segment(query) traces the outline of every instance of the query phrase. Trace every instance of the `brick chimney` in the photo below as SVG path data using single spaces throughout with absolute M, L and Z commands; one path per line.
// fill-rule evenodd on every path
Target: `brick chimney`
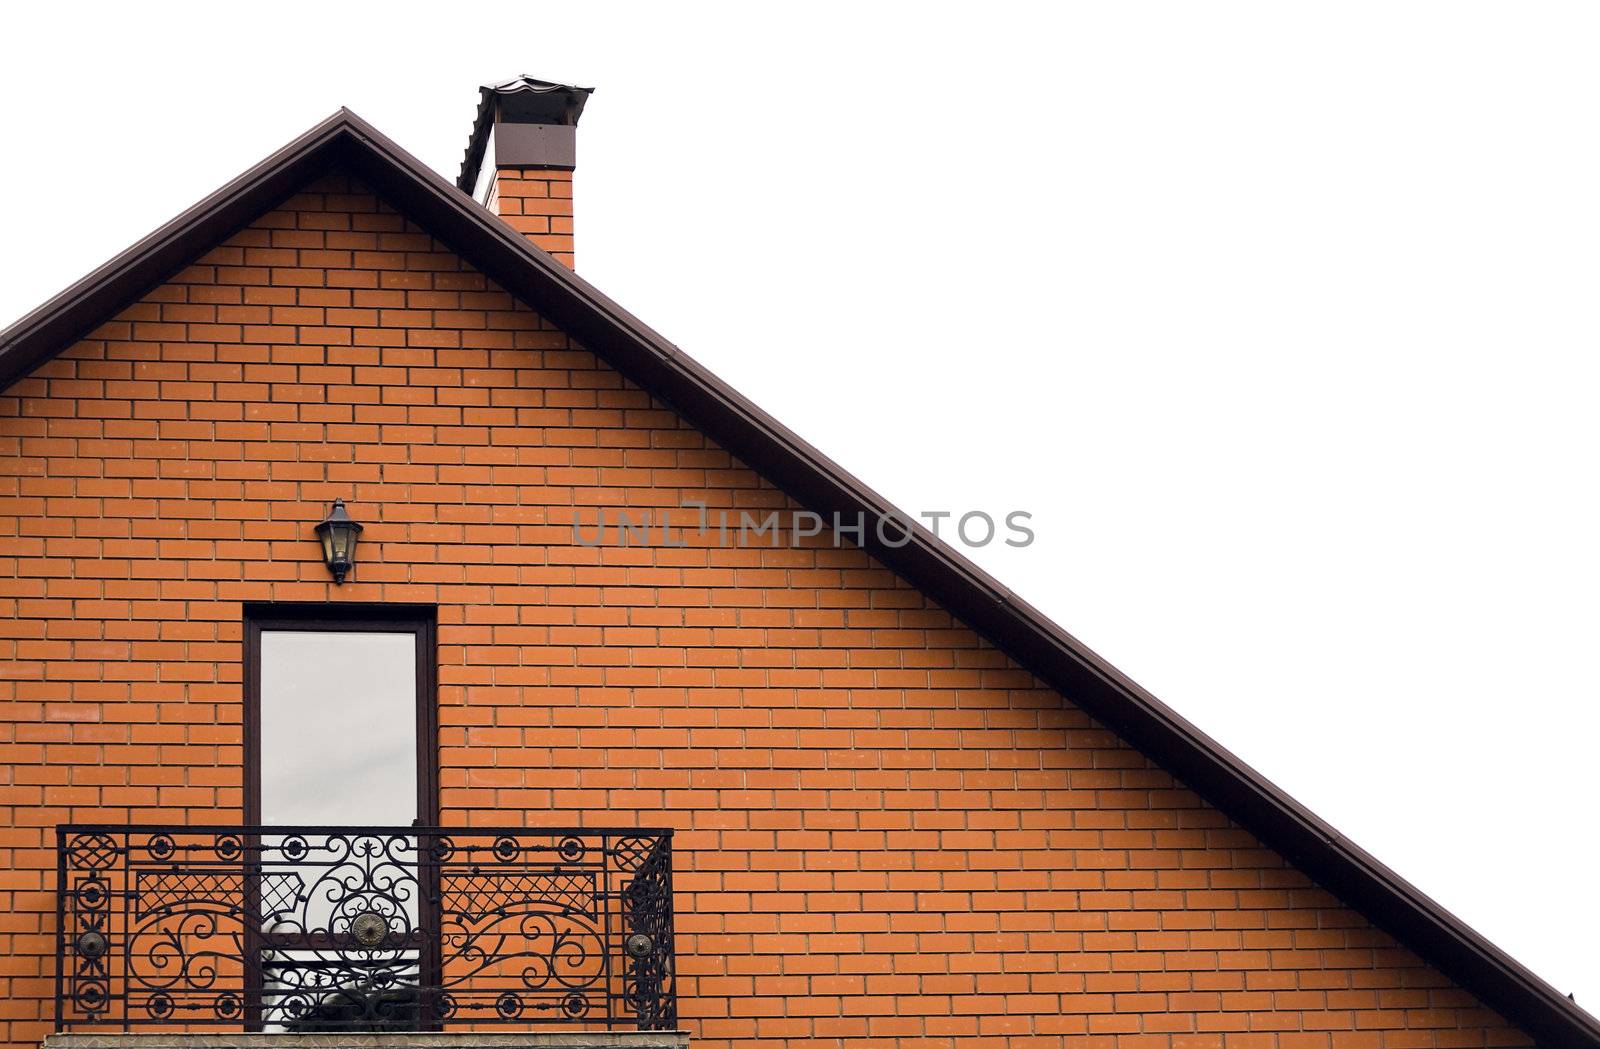
M 567 267 L 575 267 L 571 178 L 576 165 L 575 129 L 591 89 L 538 80 L 524 75 L 481 87 L 479 110 L 457 185 Z

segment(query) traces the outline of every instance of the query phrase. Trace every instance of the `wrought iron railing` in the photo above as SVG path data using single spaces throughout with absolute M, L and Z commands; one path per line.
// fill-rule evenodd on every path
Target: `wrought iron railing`
M 564 1024 L 661 1030 L 675 1027 L 670 830 L 492 830 L 410 827 L 174 827 L 70 825 L 58 828 L 57 1027 L 134 1029 L 156 1025 L 253 1031 L 436 1030 L 450 1026 Z

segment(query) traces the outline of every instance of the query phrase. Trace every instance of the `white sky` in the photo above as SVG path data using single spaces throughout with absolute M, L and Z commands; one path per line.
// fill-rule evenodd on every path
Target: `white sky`
M 905 509 L 1032 510 L 1039 542 L 979 551 L 976 560 L 1271 778 L 1582 1004 L 1600 1002 L 1594 787 L 1597 589 L 1595 454 L 1600 214 L 1600 7 L 1551 3 L 1171 3 L 1007 6 L 550 4 L 521 1 L 483 6 L 311 5 L 27 5 L 8 8 L 0 88 L 0 323 L 14 318 L 343 104 L 449 175 L 456 173 L 480 82 L 522 72 L 597 86 L 579 133 L 578 246 L 580 272 Z

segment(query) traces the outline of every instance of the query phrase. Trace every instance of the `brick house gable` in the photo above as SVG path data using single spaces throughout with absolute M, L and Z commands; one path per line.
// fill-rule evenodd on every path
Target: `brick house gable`
M 0 340 L 25 373 L 0 402 L 0 435 L 8 459 L 12 667 L 0 689 L 9 711 L 12 921 L 6 1016 L 16 1043 L 42 1035 L 50 963 L 48 825 L 66 819 L 238 819 L 241 607 L 245 601 L 416 601 L 440 606 L 441 813 L 446 822 L 664 823 L 679 828 L 683 1017 L 698 1040 L 956 1041 L 977 1038 L 1133 1046 L 1418 1046 L 1531 1044 L 1479 1003 L 1498 996 L 1529 1028 L 1592 1035 L 1585 1013 L 1537 1010 L 1489 980 L 1469 993 L 1334 897 L 1098 720 L 1072 692 L 1025 669 L 881 558 L 818 541 L 796 549 L 580 546 L 571 519 L 619 506 L 801 507 L 712 436 L 681 412 L 568 335 L 586 324 L 550 321 L 349 176 L 325 176 L 208 251 L 52 360 L 32 316 Z M 310 548 L 306 526 L 335 495 L 363 506 L 374 551 L 336 593 Z M 1226 801 L 1237 788 L 1195 783 Z

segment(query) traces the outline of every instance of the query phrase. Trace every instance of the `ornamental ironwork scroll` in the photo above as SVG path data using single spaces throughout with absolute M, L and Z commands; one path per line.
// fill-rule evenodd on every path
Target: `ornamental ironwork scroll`
M 71 825 L 58 828 L 57 1029 L 133 1029 L 155 1025 L 266 1031 L 419 1030 L 486 1024 L 672 1029 L 675 1021 L 670 831 L 494 831 L 430 828 L 163 827 Z

